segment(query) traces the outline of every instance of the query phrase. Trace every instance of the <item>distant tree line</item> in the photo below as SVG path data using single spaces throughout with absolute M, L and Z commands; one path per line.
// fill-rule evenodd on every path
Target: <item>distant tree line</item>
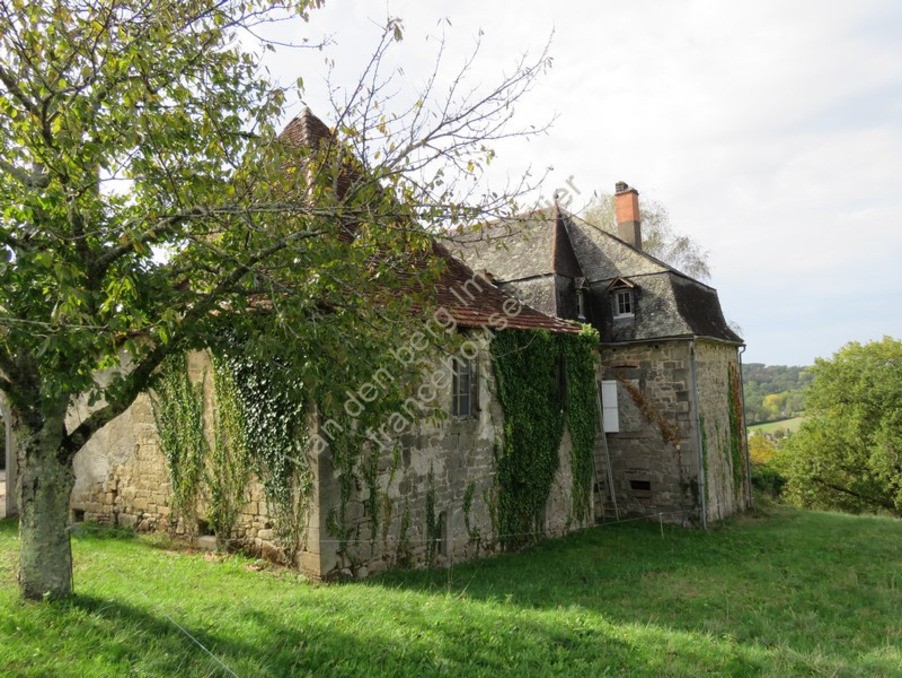
M 805 410 L 805 391 L 812 379 L 810 367 L 775 365 L 767 365 L 760 363 L 743 364 L 743 384 L 745 400 L 746 420 L 748 424 L 754 424 L 780 420 L 800 415 Z

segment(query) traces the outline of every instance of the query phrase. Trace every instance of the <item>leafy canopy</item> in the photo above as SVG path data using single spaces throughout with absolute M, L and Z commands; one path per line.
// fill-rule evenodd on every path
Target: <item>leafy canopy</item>
M 889 337 L 865 344 L 851 342 L 841 349 L 830 359 L 818 359 L 811 371 L 814 379 L 807 393 L 807 417 L 798 431 L 781 446 L 781 467 L 788 480 L 785 493 L 790 499 L 805 506 L 852 511 L 888 511 L 902 516 L 902 341 Z

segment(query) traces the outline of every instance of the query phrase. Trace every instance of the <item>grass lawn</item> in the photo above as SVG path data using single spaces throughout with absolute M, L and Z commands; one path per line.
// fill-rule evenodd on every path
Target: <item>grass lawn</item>
M 750 434 L 756 431 L 767 434 L 772 434 L 781 429 L 785 431 L 793 433 L 799 430 L 800 425 L 805 418 L 804 416 L 797 417 L 771 422 L 749 426 L 748 431 Z
M 0 522 L 0 675 L 122 676 L 455 675 L 747 675 L 902 676 L 902 521 L 777 508 L 769 516 L 740 519 L 709 533 L 665 527 L 663 538 L 658 524 L 628 523 L 591 529 L 563 540 L 544 542 L 527 552 L 438 571 L 397 572 L 372 581 L 316 586 L 285 570 L 259 568 L 252 559 L 187 553 L 170 549 L 162 539 L 80 531 L 74 541 L 77 595 L 69 602 L 28 604 L 17 601 L 14 579 L 16 528 L 11 521 Z

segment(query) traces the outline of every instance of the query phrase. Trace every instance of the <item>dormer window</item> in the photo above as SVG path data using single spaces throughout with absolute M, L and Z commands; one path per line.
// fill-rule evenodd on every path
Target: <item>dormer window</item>
M 636 284 L 629 279 L 620 277 L 614 280 L 607 288 L 610 295 L 613 319 L 621 319 L 634 317 L 636 306 L 636 297 L 635 292 L 637 288 Z
M 633 309 L 633 297 L 631 289 L 623 289 L 615 291 L 614 308 L 614 316 L 631 316 L 634 314 Z

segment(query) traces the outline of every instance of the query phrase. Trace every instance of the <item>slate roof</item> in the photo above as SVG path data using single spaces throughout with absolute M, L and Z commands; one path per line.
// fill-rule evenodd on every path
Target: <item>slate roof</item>
M 489 271 L 507 289 L 517 292 L 528 291 L 532 298 L 540 299 L 555 293 L 539 278 L 547 278 L 556 273 L 575 280 L 584 276 L 593 292 L 589 305 L 589 319 L 601 331 L 602 341 L 625 341 L 697 336 L 737 343 L 744 341 L 729 326 L 723 315 L 715 289 L 689 277 L 654 257 L 633 247 L 619 238 L 555 206 L 531 212 L 517 218 L 489 224 L 479 233 L 451 236 L 448 247 L 475 269 Z M 619 278 L 625 278 L 636 284 L 639 301 L 636 317 L 629 323 L 613 320 L 607 286 Z
M 444 242 L 451 252 L 463 259 L 475 270 L 488 270 L 500 281 L 521 280 L 525 278 L 557 274 L 572 278 L 585 277 L 575 252 L 566 227 L 567 215 L 556 206 L 533 211 L 522 216 L 491 223 L 476 233 L 455 235 Z
M 504 312 L 505 301 L 517 298 L 506 293 L 484 277 L 476 275 L 472 269 L 449 253 L 442 245 L 436 244 L 434 248 L 435 253 L 444 259 L 445 265 L 437 285 L 435 300 L 438 305 L 448 310 L 459 325 L 466 327 L 478 327 L 491 326 L 493 317 L 506 317 L 507 327 L 515 329 L 540 329 L 554 332 L 577 333 L 581 330 L 578 325 L 566 322 L 540 312 L 518 301 L 518 311 L 516 315 L 510 315 Z

